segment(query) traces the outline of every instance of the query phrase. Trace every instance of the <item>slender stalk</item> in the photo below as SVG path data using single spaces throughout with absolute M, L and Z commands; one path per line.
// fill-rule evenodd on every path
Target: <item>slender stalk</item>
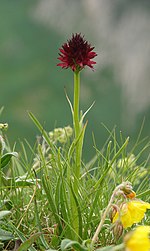
M 75 73 L 74 71 L 74 123 L 75 135 L 76 139 L 79 135 L 80 128 L 79 123 L 79 106 L 80 90 L 80 72 L 76 71 Z
M 105 220 L 110 208 L 111 208 L 113 202 L 115 197 L 119 190 L 121 190 L 124 185 L 124 183 L 123 183 L 119 185 L 114 189 L 114 190 L 111 197 L 109 202 L 103 214 L 100 222 L 92 239 L 92 241 L 93 245 L 96 241 L 103 225 Z
M 77 180 L 77 182 L 80 176 L 81 159 L 82 153 L 82 148 L 80 148 L 80 144 L 81 144 L 79 137 L 81 130 L 80 126 L 79 107 L 80 89 L 80 73 L 81 72 L 77 71 L 75 72 L 74 73 L 74 112 L 73 117 L 74 123 L 75 137 L 76 141 L 78 139 L 76 146 L 75 167 L 75 169 L 74 172 Z
M 79 108 L 80 90 L 80 75 L 79 71 L 75 71 L 74 74 L 74 95 L 73 114 L 73 120 L 75 136 L 75 139 L 74 139 L 76 143 L 75 150 L 75 165 L 73 171 L 75 178 L 74 180 L 73 189 L 71 192 L 71 201 L 72 213 L 74 217 L 72 224 L 74 229 L 77 234 L 79 233 L 79 218 L 77 206 L 75 201 L 74 196 L 78 194 L 78 183 L 80 175 L 81 158 L 80 149 L 80 140 L 78 140 L 80 133 L 80 125 L 79 120 L 80 122 L 79 113 Z M 77 240 L 78 240 L 78 237 L 76 236 L 73 237 Z M 73 196 L 72 191 L 73 191 L 75 195 Z

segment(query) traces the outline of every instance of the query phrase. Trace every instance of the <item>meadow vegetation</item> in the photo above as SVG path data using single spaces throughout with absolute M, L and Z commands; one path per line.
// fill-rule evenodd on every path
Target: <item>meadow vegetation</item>
M 6 130 L 9 130 L 7 123 L 0 123 L 0 224 L 0 250 L 36 251 L 37 250 L 73 250 L 86 251 L 95 250 L 104 251 L 111 250 L 148 251 L 150 247 L 150 243 L 148 236 L 150 230 L 149 213 L 147 209 L 150 209 L 149 198 L 150 191 L 149 184 L 149 173 L 150 169 L 149 154 L 150 143 L 148 139 L 142 138 L 142 127 L 134 146 L 130 147 L 130 141 L 129 137 L 124 137 L 123 133 L 116 133 L 115 127 L 111 130 L 104 126 L 109 135 L 102 149 L 98 149 L 93 134 L 93 143 L 95 151 L 95 155 L 88 163 L 84 163 L 82 155 L 85 131 L 88 124 L 86 120 L 86 115 L 93 105 L 84 113 L 80 111 L 80 79 L 81 71 L 87 66 L 92 68 L 96 62 L 92 59 L 97 56 L 90 44 L 84 38 L 81 34 L 73 34 L 71 39 L 64 44 L 60 50 L 59 60 L 60 60 L 59 66 L 63 68 L 71 68 L 74 76 L 74 88 L 73 103 L 66 93 L 66 97 L 72 113 L 72 125 L 65 126 L 62 128 L 56 128 L 48 133 L 31 111 L 29 116 L 34 125 L 38 128 L 39 134 L 32 147 L 27 141 L 20 142 L 21 150 L 19 154 L 15 151 L 15 144 L 12 150 L 6 135 Z M 0 113 L 4 112 L 2 107 Z M 142 239 L 138 238 L 142 235 Z

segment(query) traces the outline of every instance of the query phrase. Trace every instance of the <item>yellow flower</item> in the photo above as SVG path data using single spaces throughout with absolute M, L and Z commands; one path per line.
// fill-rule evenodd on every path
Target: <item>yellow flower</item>
M 125 246 L 125 251 L 149 251 L 150 249 L 150 241 L 149 237 L 150 231 L 150 226 L 138 226 L 133 232 L 129 233 L 126 235 L 124 240 Z
M 116 213 L 112 221 L 113 223 L 117 221 L 118 220 L 120 220 L 124 228 L 126 228 L 130 227 L 135 223 L 137 223 L 141 221 L 144 217 L 144 215 L 147 209 L 150 209 L 150 204 L 139 200 L 133 200 L 126 203 L 123 203 L 120 209 L 120 212 L 116 212 Z

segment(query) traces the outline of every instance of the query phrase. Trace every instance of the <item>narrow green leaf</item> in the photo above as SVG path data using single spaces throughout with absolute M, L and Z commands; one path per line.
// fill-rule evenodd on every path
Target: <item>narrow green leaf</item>
M 0 228 L 0 241 L 4 241 L 13 239 L 14 237 L 11 232 L 9 232 Z
M 34 179 L 26 179 L 26 176 L 24 176 L 16 177 L 15 179 L 8 177 L 7 177 L 3 175 L 2 177 L 2 181 L 5 187 L 8 186 L 6 187 L 11 187 L 9 186 L 13 187 L 13 186 L 17 187 L 21 187 L 32 186 L 36 184 L 36 180 Z
M 4 106 L 0 108 L 0 115 L 1 115 L 4 109 Z
M 26 175 L 21 176 L 17 177 L 15 179 L 15 186 L 23 186 L 21 187 L 26 186 L 35 185 L 36 183 L 36 179 L 27 179 Z
M 35 209 L 36 221 L 39 233 L 40 232 L 42 232 L 42 227 L 40 221 L 40 219 L 38 209 L 36 198 L 35 196 L 34 201 Z M 46 241 L 43 233 L 41 233 L 40 237 L 39 238 L 41 242 L 45 249 L 49 248 L 49 246 Z
M 22 242 L 23 242 L 27 241 L 27 239 L 22 232 L 13 225 L 11 225 L 11 227 L 13 230 L 15 232 Z M 31 246 L 27 249 L 30 251 L 35 251 L 37 250 L 33 247 Z
M 89 249 L 85 247 L 80 244 L 79 242 L 70 240 L 68 239 L 64 239 L 61 243 L 61 250 L 63 251 L 67 249 L 72 247 L 74 250 L 81 251 L 86 251 Z
M 36 233 L 33 235 L 28 239 L 20 245 L 20 247 L 16 250 L 19 251 L 27 251 L 30 247 L 36 240 L 41 234 L 42 233 Z
M 137 197 L 141 197 L 147 195 L 149 195 L 150 193 L 150 189 L 149 189 L 135 196 Z
M 119 149 L 118 151 L 114 156 L 110 164 L 111 166 L 113 164 L 118 157 L 127 146 L 129 142 L 129 137 L 127 137 L 126 141 L 124 143 Z
M 18 153 L 16 152 L 10 152 L 12 153 L 7 153 L 2 156 L 1 159 L 1 168 L 4 168 L 7 164 L 8 166 L 8 164 L 10 161 L 12 157 L 18 157 Z
M 69 104 L 71 110 L 72 116 L 74 112 L 73 111 L 73 107 L 71 102 L 66 92 L 66 89 L 65 92 L 66 98 Z
M 0 244 L 0 249 L 3 250 L 4 245 L 1 241 Z
M 54 200 L 52 194 L 53 194 L 50 182 L 46 180 L 46 179 L 43 175 L 42 179 L 43 187 L 47 196 L 47 197 L 49 204 L 49 205 L 54 216 L 57 223 L 58 223 L 60 229 L 60 233 L 62 230 L 62 225 L 59 217 L 57 208 Z
M 59 250 L 53 249 L 48 249 L 45 251 L 57 251 Z
M 81 131 L 80 132 L 80 133 L 77 139 L 75 138 L 72 143 L 69 149 L 68 154 L 68 159 L 70 160 L 73 153 L 78 142 L 80 141 L 80 150 L 82 148 L 83 144 L 83 140 L 85 132 L 86 126 L 87 126 L 87 122 L 86 122 Z
M 63 230 L 67 236 L 69 238 L 73 238 L 74 234 L 72 231 L 72 211 L 70 207 L 70 200 L 68 198 L 67 194 L 66 190 L 67 192 L 66 184 L 64 182 L 63 177 L 61 178 L 60 187 L 60 203 L 62 215 L 63 219 L 62 219 L 64 222 L 66 224 L 64 229 Z
M 101 248 L 96 249 L 96 251 L 117 251 L 124 250 L 124 243 L 121 243 L 121 244 L 114 246 L 115 245 L 109 246 L 108 246 Z
M 54 194 L 55 198 L 55 202 L 56 206 L 58 209 L 59 211 L 60 203 L 60 199 L 61 185 L 61 181 L 60 176 L 58 176 L 56 184 L 55 195 Z
M 94 105 L 95 104 L 95 100 L 90 107 L 85 111 L 80 120 L 80 126 L 82 126 L 83 121 L 86 115 L 91 109 Z
M 95 251 L 112 251 L 114 246 L 106 246 L 108 247 L 99 248 Z
M 83 229 L 82 222 L 82 216 L 80 206 L 77 198 L 72 186 L 72 184 L 70 184 L 71 188 L 71 191 L 76 205 L 78 214 L 77 216 L 78 216 L 79 231 L 78 235 L 79 233 L 80 238 L 82 238 L 82 227 Z
M 51 146 L 51 150 L 53 153 L 54 148 L 51 141 L 50 140 L 48 133 L 45 131 L 43 127 L 33 114 L 30 112 L 29 111 L 29 115 L 32 120 L 43 136 L 49 146 Z
M 1 211 L 0 212 L 0 219 L 1 219 L 7 215 L 11 214 L 11 211 L 5 210 Z

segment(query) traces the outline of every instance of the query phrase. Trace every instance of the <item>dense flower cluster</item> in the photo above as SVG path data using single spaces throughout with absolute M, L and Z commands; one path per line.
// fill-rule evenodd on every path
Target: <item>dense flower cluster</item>
M 62 67 L 63 68 L 70 68 L 74 71 L 79 71 L 83 69 L 86 66 L 93 68 L 93 64 L 96 64 L 96 62 L 91 60 L 92 59 L 98 55 L 94 52 L 93 51 L 94 47 L 90 47 L 92 46 L 84 39 L 84 37 L 77 33 L 72 35 L 72 38 L 62 45 L 62 48 L 59 49 L 60 51 L 59 55 L 61 56 L 58 59 L 62 62 L 57 64 L 57 65 Z
M 55 128 L 53 131 L 49 132 L 50 139 L 54 144 L 54 142 L 56 143 L 57 141 L 61 143 L 66 143 L 68 139 L 72 136 L 73 132 L 73 129 L 69 126 L 67 126 L 63 128 Z
M 140 200 L 135 199 L 127 202 L 122 203 L 122 205 L 120 207 L 120 211 L 117 211 L 113 218 L 112 222 L 114 223 L 119 220 L 122 224 L 124 229 L 132 226 L 135 223 L 137 223 L 141 221 L 144 217 L 144 215 L 147 209 L 150 209 L 150 204 Z
M 150 241 L 149 237 L 150 231 L 150 226 L 138 226 L 133 232 L 129 232 L 125 237 L 124 241 L 125 245 L 125 251 L 149 251 L 150 249 Z

